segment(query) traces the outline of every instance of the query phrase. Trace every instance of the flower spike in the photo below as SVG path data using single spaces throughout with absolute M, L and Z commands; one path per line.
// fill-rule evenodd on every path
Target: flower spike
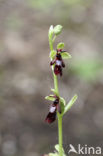
M 58 75 L 62 76 L 62 71 L 65 66 L 64 59 L 70 59 L 71 57 L 71 56 L 68 52 L 63 50 L 64 48 L 64 43 L 62 42 L 58 43 L 56 47 L 56 50 L 54 50 L 54 46 L 53 45 L 56 38 L 61 32 L 62 30 L 62 26 L 60 25 L 58 25 L 54 27 L 52 26 L 50 26 L 49 33 L 48 32 L 49 42 L 50 50 L 50 54 L 49 56 L 51 61 L 50 64 L 52 66 L 54 82 L 54 89 L 51 89 L 51 90 L 53 93 L 53 95 L 46 96 L 45 99 L 48 100 L 52 101 L 52 103 L 49 109 L 49 111 L 46 117 L 45 121 L 50 124 L 54 122 L 56 119 L 56 115 L 58 119 L 58 139 L 59 145 L 58 143 L 55 147 L 56 150 L 55 153 L 50 153 L 47 155 L 42 155 L 45 156 L 66 156 L 65 152 L 64 151 L 63 147 L 62 126 L 62 122 L 64 114 L 70 109 L 76 100 L 77 99 L 77 95 L 76 95 L 72 98 L 68 104 L 66 104 L 66 101 L 61 97 L 59 93 L 58 82 Z

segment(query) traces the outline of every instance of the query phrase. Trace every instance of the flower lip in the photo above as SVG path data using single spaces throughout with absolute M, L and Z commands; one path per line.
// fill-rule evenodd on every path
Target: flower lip
M 56 111 L 53 113 L 49 112 L 45 120 L 46 122 L 51 123 L 55 121 L 56 119 Z
M 46 122 L 51 123 L 55 121 L 56 119 L 56 112 L 58 109 L 59 101 L 59 97 L 55 96 L 54 97 L 56 98 L 53 103 L 50 107 L 49 112 L 45 120 Z
M 59 75 L 59 73 L 61 77 L 62 75 L 62 67 L 59 65 L 55 65 L 54 70 L 55 75 Z

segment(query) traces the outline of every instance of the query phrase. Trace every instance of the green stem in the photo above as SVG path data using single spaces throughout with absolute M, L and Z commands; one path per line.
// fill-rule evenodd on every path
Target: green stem
M 63 156 L 63 152 L 62 148 L 63 150 L 63 146 L 62 143 L 63 145 L 62 139 L 63 141 L 62 134 L 62 117 L 64 117 L 60 114 L 58 113 L 60 112 L 57 112 L 58 122 L 58 132 L 59 146 L 59 156 Z M 54 64 L 52 70 L 53 71 L 54 85 L 55 90 L 58 96 L 59 96 L 59 92 L 58 83 L 58 79 L 54 72 Z M 56 35 L 53 40 L 52 37 L 53 36 L 49 36 L 49 44 L 51 52 L 53 49 L 53 43 L 56 37 Z
M 56 35 L 55 35 L 52 41 L 54 44 L 55 38 L 56 40 Z
M 53 46 L 52 35 L 49 35 L 49 42 L 50 50 L 52 51 L 53 50 Z
M 58 130 L 59 144 L 59 156 L 63 156 L 63 150 L 62 150 L 63 148 L 62 145 L 63 147 L 62 143 L 63 145 L 62 140 L 63 140 L 62 135 L 62 116 L 58 113 L 60 112 L 57 113 L 58 119 Z
M 59 96 L 58 81 L 58 79 L 54 72 L 54 64 L 52 69 L 53 73 L 54 81 L 54 85 L 57 95 Z M 53 35 L 49 36 L 49 43 L 50 49 L 52 52 L 53 48 L 53 43 L 52 36 Z M 53 37 L 56 38 L 56 37 L 57 36 Z
M 54 83 L 55 90 L 58 96 L 59 96 L 59 92 L 58 85 L 58 79 L 56 75 L 55 75 L 53 71 Z

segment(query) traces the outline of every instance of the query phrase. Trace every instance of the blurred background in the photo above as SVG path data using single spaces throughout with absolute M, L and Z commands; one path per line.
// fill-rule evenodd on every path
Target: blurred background
M 72 55 L 72 59 L 65 61 L 66 67 L 63 71 L 63 77 L 59 78 L 59 84 L 60 94 L 66 99 L 67 103 L 76 92 L 79 98 L 68 114 L 65 115 L 63 122 L 63 127 L 64 135 L 63 133 L 65 151 L 68 152 L 69 146 L 71 142 L 76 148 L 78 144 L 91 146 L 95 147 L 99 146 L 103 148 L 103 80 L 103 0 L 0 0 L 0 156 L 40 156 L 46 153 L 53 152 L 54 150 L 54 145 L 58 143 L 57 128 L 57 121 L 50 125 L 44 122 L 46 116 L 48 112 L 51 102 L 45 100 L 44 97 L 50 94 L 50 89 L 53 88 L 53 80 L 51 70 L 49 66 L 49 55 L 48 32 L 49 26 L 59 24 L 63 25 L 63 32 L 56 40 L 56 44 L 60 41 L 65 42 L 65 49 Z

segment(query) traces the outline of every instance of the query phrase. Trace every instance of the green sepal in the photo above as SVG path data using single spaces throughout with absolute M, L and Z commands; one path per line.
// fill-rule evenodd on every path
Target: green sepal
M 68 111 L 69 111 L 73 104 L 74 104 L 78 97 L 77 95 L 74 95 L 70 101 L 65 107 L 63 115 Z
M 46 96 L 45 99 L 50 101 L 54 101 L 55 99 L 54 95 L 48 95 L 50 96 Z
M 50 58 L 53 59 L 54 59 L 55 55 L 56 55 L 56 51 L 54 50 L 53 49 L 50 53 Z
M 61 42 L 57 44 L 57 49 L 63 49 L 64 48 L 64 44 L 65 43 Z
M 58 25 L 54 27 L 54 33 L 55 35 L 59 35 L 61 32 L 63 27 L 60 25 Z
M 62 53 L 61 54 L 62 58 L 65 59 L 70 59 L 72 57 L 68 52 L 64 52 Z

